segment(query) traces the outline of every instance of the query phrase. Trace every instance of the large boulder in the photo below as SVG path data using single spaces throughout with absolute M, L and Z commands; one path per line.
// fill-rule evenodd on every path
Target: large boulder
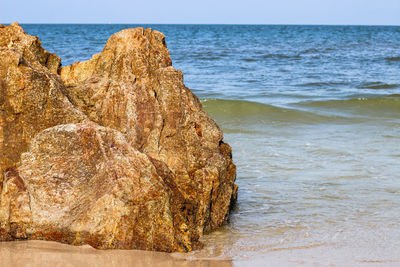
M 172 67 L 164 35 L 159 32 L 141 28 L 127 29 L 111 36 L 102 52 L 86 62 L 77 62 L 62 69 L 59 57 L 44 50 L 37 38 L 26 34 L 18 24 L 0 27 L 0 168 L 0 240 L 31 239 L 53 240 L 73 244 L 89 244 L 98 248 L 134 248 L 164 251 L 189 251 L 197 247 L 201 236 L 225 223 L 228 219 L 230 209 L 236 199 L 237 187 L 234 183 L 236 174 L 229 145 L 223 142 L 223 134 L 214 121 L 207 116 L 198 99 L 183 83 L 183 74 Z
M 0 151 L 1 155 L 0 162 L 0 191 L 3 186 L 4 175 L 8 170 L 14 172 L 21 155 L 26 150 L 32 138 L 46 128 L 65 123 L 81 122 L 86 119 L 86 115 L 74 107 L 62 92 L 65 88 L 58 74 L 62 62 L 59 57 L 44 50 L 38 38 L 26 34 L 18 24 L 15 23 L 7 27 L 0 24 Z

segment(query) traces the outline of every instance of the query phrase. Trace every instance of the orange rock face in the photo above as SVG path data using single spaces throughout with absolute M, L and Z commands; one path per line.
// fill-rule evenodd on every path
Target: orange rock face
M 223 142 L 223 134 L 214 121 L 207 116 L 198 99 L 183 83 L 183 74 L 172 67 L 164 35 L 160 32 L 138 28 L 124 30 L 111 36 L 102 52 L 86 62 L 78 62 L 61 69 L 60 58 L 44 50 L 37 38 L 26 34 L 18 24 L 0 27 L 0 191 L 0 240 L 31 239 L 53 240 L 71 244 L 89 244 L 97 248 L 142 249 L 164 251 L 190 251 L 200 245 L 198 240 L 203 235 L 228 221 L 230 208 L 236 200 L 237 187 L 234 183 L 236 174 L 229 145 Z

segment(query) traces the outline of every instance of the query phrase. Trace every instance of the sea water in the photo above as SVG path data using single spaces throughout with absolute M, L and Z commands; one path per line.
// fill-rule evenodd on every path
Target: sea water
M 139 26 L 152 28 L 165 33 L 174 67 L 183 71 L 185 83 L 202 101 L 204 107 L 224 131 L 224 140 L 232 146 L 234 160 L 237 166 L 238 202 L 229 224 L 204 237 L 205 249 L 188 254 L 194 258 L 228 258 L 240 265 L 250 261 L 262 265 L 283 260 L 286 264 L 338 263 L 352 266 L 362 264 L 400 264 L 400 26 L 317 26 L 273 25 L 60 25 L 22 25 L 29 34 L 38 35 L 45 49 L 60 56 L 64 65 L 89 59 L 93 54 L 101 52 L 109 35 L 126 28 Z

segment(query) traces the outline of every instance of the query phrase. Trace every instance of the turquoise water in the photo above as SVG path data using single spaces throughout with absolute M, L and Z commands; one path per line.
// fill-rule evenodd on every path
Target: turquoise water
M 272 257 L 300 258 L 308 264 L 316 257 L 323 261 L 356 265 L 370 262 L 392 264 L 400 264 L 400 39 L 400 27 L 356 26 L 168 25 L 22 25 L 29 34 L 38 35 L 46 49 L 61 56 L 64 65 L 89 59 L 91 55 L 101 51 L 108 37 L 121 29 L 136 26 L 150 27 L 165 33 L 174 67 L 183 71 L 186 85 L 198 95 L 207 111 L 224 130 L 225 139 L 233 148 L 233 156 L 238 168 L 239 199 L 230 224 L 205 237 L 206 246 L 204 250 L 191 253 L 192 257 L 232 258 L 239 264 L 251 260 L 259 263 Z

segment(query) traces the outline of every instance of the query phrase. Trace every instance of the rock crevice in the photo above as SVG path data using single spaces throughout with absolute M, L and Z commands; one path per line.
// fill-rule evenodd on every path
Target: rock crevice
M 229 145 L 223 142 L 223 134 L 216 124 L 204 111 L 199 100 L 183 83 L 183 73 L 173 68 L 163 33 L 144 28 L 126 29 L 111 36 L 101 53 L 95 55 L 89 60 L 61 68 L 61 58 L 43 49 L 38 38 L 26 34 L 18 23 L 0 27 L 0 203 L 0 240 L 33 239 L 52 240 L 76 245 L 89 244 L 97 248 L 142 249 L 164 251 L 190 251 L 200 246 L 199 237 L 223 224 L 228 220 L 231 205 L 236 201 L 237 187 L 234 183 L 237 174 Z

